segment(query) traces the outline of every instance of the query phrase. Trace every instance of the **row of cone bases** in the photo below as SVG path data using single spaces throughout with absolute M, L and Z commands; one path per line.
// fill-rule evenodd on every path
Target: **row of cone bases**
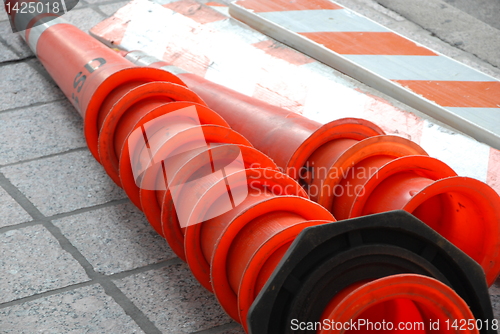
M 366 120 L 349 118 L 322 125 L 299 115 L 248 97 L 188 73 L 175 75 L 161 68 L 169 65 L 160 61 L 148 62 L 149 67 L 141 66 L 148 57 L 140 52 L 129 53 L 126 59 L 73 26 L 58 19 L 50 25 L 33 26 L 40 18 L 35 16 L 25 25 L 33 27 L 22 34 L 28 42 L 35 32 L 39 35 L 33 48 L 43 65 L 83 117 L 85 135 L 90 150 L 116 184 L 123 188 L 133 203 L 144 212 L 153 228 L 166 239 L 175 253 L 188 264 L 193 274 L 204 287 L 213 292 L 225 311 L 248 331 L 247 314 L 253 302 L 294 240 L 305 228 L 365 215 L 400 209 L 412 213 L 478 262 L 484 270 L 488 284 L 492 284 L 500 272 L 499 251 L 500 198 L 496 192 L 478 180 L 459 176 L 447 165 L 431 157 L 418 145 L 402 137 L 387 135 L 377 126 Z M 434 279 L 417 275 L 406 274 L 355 283 L 332 298 L 323 315 L 323 319 L 347 320 L 354 318 L 414 320 L 419 319 L 474 319 L 465 302 L 448 287 Z M 317 333 L 339 332 L 325 329 Z M 477 328 L 464 331 L 477 333 Z

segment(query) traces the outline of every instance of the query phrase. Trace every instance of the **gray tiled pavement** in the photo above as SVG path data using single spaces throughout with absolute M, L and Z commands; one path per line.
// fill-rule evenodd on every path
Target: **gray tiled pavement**
M 53 222 L 69 240 L 85 257 L 92 265 L 95 271 L 107 275 L 113 274 L 138 268 L 174 258 L 174 254 L 168 246 L 156 232 L 152 230 L 142 212 L 126 201 L 126 203 L 106 207 L 63 218 Z
M 0 96 L 0 112 L 3 111 L 32 105 L 36 103 L 44 103 L 62 99 L 63 95 L 53 82 L 48 82 L 34 67 L 35 59 L 30 59 L 26 61 L 7 65 L 0 67 L 0 91 L 2 92 Z
M 18 188 L 43 214 L 48 216 L 76 210 L 80 208 L 101 204 L 114 200 L 126 198 L 125 193 L 109 178 L 100 164 L 96 161 L 88 150 L 81 150 L 31 161 L 2 168 L 0 170 L 12 184 Z
M 30 221 L 31 217 L 3 188 L 0 188 L 0 210 L 2 218 L 0 221 L 0 228 Z
M 0 235 L 0 251 L 2 255 L 0 260 L 2 288 L 2 293 L 0 297 L 0 302 L 3 303 L 71 285 L 83 282 L 88 280 L 84 270 L 71 255 L 60 247 L 57 239 L 43 226 L 37 225 L 10 230 Z
M 0 50 L 0 62 L 10 61 L 16 59 L 17 57 L 15 53 L 9 49 L 8 49 L 3 46 L 2 47 Z
M 2 135 L 0 138 L 0 165 L 4 165 L 42 157 L 47 155 L 61 153 L 73 149 L 86 147 L 85 139 L 80 135 L 83 131 L 83 122 L 78 113 L 67 113 L 66 111 L 71 107 L 69 101 L 59 101 L 38 106 L 0 113 L 0 132 Z M 40 142 L 44 145 L 33 145 L 33 142 Z M 11 138 L 17 138 L 13 142 Z M 23 128 L 23 132 L 18 130 Z
M 86 148 L 81 118 L 47 74 L 19 36 L 12 33 L 2 5 L 0 8 L 0 333 L 169 333 L 242 334 L 243 330 L 226 315 L 216 301 L 213 295 L 200 286 L 183 263 L 175 256 L 166 243 L 150 226 L 141 212 L 130 203 L 123 191 L 114 184 Z M 75 10 L 70 11 L 66 18 L 83 30 L 87 30 L 124 5 L 126 1 L 82 1 Z
M 44 297 L 21 304 L 14 305 L 0 310 L 0 316 L 2 320 L 2 332 L 16 334 L 23 330 L 36 327 L 37 332 L 48 333 L 57 333 L 61 332 L 72 333 L 144 333 L 140 328 L 111 297 L 107 295 L 102 287 L 98 285 L 92 285 L 74 289 L 54 295 Z
M 0 22 L 0 35 L 4 40 L 5 44 L 10 47 L 13 51 L 15 55 L 11 60 L 18 59 L 22 59 L 28 57 L 33 56 L 33 52 L 31 50 L 27 45 L 17 34 L 13 34 L 11 30 L 11 26 L 8 21 Z M 8 50 L 7 48 L 3 48 L 4 50 Z
M 204 289 L 191 275 L 186 264 L 181 263 L 170 266 L 130 276 L 114 282 L 156 325 L 164 333 L 180 334 L 196 332 L 231 322 L 229 318 L 217 303 L 214 295 Z M 150 302 L 151 296 L 155 296 L 160 303 L 156 305 Z
M 212 295 L 200 286 L 182 263 L 149 225 L 142 214 L 132 205 L 121 190 L 113 184 L 85 147 L 81 118 L 46 73 L 18 35 L 12 34 L 3 7 L 0 6 L 0 322 L 0 333 L 164 333 L 243 334 L 243 329 L 226 316 Z M 126 1 L 81 0 L 77 8 L 69 13 L 67 18 L 85 31 L 124 5 Z M 498 283 L 490 289 L 496 317 L 500 319 L 500 289 Z

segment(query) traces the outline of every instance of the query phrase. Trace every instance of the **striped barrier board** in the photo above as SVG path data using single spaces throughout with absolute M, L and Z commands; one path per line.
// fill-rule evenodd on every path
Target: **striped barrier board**
M 245 94 L 303 115 L 322 123 L 345 117 L 364 118 L 381 126 L 386 133 L 399 135 L 419 143 L 430 155 L 447 163 L 460 175 L 473 177 L 487 183 L 500 193 L 500 151 L 438 124 L 428 117 L 391 98 L 381 96 L 377 91 L 338 72 L 312 58 L 266 36 L 227 16 L 228 7 L 212 2 L 205 6 L 193 0 L 158 0 L 154 2 L 143 0 L 134 0 L 116 13 L 93 28 L 91 34 L 109 46 L 129 51 L 142 50 L 173 65 Z
M 369 19 L 328 0 L 240 0 L 230 4 L 230 14 L 261 32 L 337 69 L 471 136 L 500 150 L 500 81 L 450 58 L 433 51 L 402 36 Z

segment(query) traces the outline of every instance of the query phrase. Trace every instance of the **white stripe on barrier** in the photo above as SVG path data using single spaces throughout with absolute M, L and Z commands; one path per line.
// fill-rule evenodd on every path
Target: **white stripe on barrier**
M 386 32 L 390 30 L 372 21 L 354 14 L 350 11 L 345 9 L 335 9 L 333 10 L 307 10 L 297 11 L 267 12 L 259 13 L 260 16 L 277 24 L 293 32 L 380 32 Z
M 141 50 L 155 57 L 162 58 L 169 40 L 164 35 L 165 30 L 173 33 L 179 33 L 175 24 L 168 16 L 177 15 L 184 18 L 184 16 L 177 14 L 157 4 L 144 0 L 135 2 L 135 9 L 133 12 L 133 16 L 128 25 L 126 32 L 123 37 L 121 44 L 124 48 L 131 50 Z M 147 30 L 143 28 L 148 27 Z
M 226 34 L 228 39 L 226 48 L 234 48 L 235 46 L 230 44 L 236 39 L 238 43 L 253 44 L 269 39 L 267 37 L 260 33 L 247 27 L 243 23 L 230 19 L 226 19 L 208 23 L 203 25 L 203 30 L 216 31 L 220 34 Z
M 337 119 L 347 117 L 362 118 L 366 118 L 366 104 L 368 99 L 366 95 L 346 86 L 342 83 L 338 83 L 319 75 L 310 75 L 306 80 L 307 88 L 307 96 L 304 105 L 304 110 L 303 115 L 306 117 L 324 124 Z
M 261 70 L 260 67 L 251 62 L 257 58 L 258 58 L 259 52 L 253 51 L 249 45 L 245 48 L 240 50 L 241 52 L 234 58 L 234 53 L 231 55 L 226 54 L 223 49 L 217 54 L 213 54 L 211 58 L 212 62 L 208 68 L 205 75 L 206 79 L 221 85 L 232 88 L 232 89 L 248 96 L 252 96 L 259 78 Z M 248 62 L 249 66 L 245 67 L 240 65 L 242 60 L 244 62 Z
M 430 156 L 440 159 L 456 171 L 458 175 L 471 177 L 481 181 L 486 182 L 488 174 L 488 164 L 486 163 L 489 159 L 490 151 L 490 147 L 475 140 L 457 133 L 425 120 L 423 125 L 422 134 L 422 138 L 420 144 Z
M 439 56 L 418 56 L 396 55 L 343 55 L 344 57 L 369 70 L 387 79 L 394 80 L 420 80 L 443 81 L 496 81 L 498 80 L 455 61 L 447 57 Z
M 448 107 L 446 108 L 461 116 L 471 120 L 479 124 L 486 129 L 494 133 L 500 133 L 500 108 L 475 108 L 453 107 Z

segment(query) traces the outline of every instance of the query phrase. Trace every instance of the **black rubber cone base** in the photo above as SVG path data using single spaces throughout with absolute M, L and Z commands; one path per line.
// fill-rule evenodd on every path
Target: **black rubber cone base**
M 391 275 L 407 273 L 420 274 L 435 278 L 454 289 L 469 306 L 476 319 L 493 320 L 493 313 L 484 272 L 476 262 L 414 216 L 404 211 L 392 211 L 385 213 L 373 215 L 307 228 L 297 238 L 291 246 L 253 304 L 248 315 L 249 333 L 257 334 L 307 333 L 307 331 L 292 331 L 292 319 L 307 322 L 319 321 L 322 314 L 329 301 L 341 290 L 356 282 L 381 278 Z M 480 333 L 496 333 L 495 329 L 482 329 Z

